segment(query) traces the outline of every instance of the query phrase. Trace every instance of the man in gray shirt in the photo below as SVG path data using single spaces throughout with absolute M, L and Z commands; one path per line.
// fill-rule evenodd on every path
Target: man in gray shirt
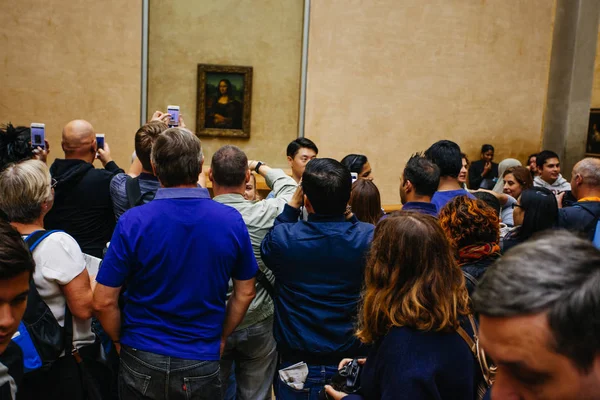
M 225 393 L 227 380 L 234 360 L 237 386 L 236 399 L 241 400 L 259 400 L 271 398 L 271 387 L 277 363 L 276 343 L 272 335 L 274 306 L 268 290 L 272 290 L 274 279 L 272 272 L 266 268 L 260 256 L 260 246 L 264 237 L 273 225 L 274 221 L 296 190 L 296 182 L 281 169 L 273 169 L 258 161 L 249 161 L 243 151 L 235 146 L 227 145 L 222 147 L 213 155 L 209 177 L 213 184 L 214 201 L 234 207 L 240 212 L 247 227 L 256 259 L 263 277 L 257 276 L 256 295 L 243 321 L 228 339 L 221 360 L 222 393 Z M 263 176 L 274 194 L 274 198 L 258 201 L 245 200 L 244 193 L 246 184 L 250 179 L 251 170 Z

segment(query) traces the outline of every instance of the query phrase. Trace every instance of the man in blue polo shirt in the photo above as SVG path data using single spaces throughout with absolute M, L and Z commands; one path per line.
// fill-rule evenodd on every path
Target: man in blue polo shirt
M 400 188 L 400 196 L 403 206 L 402 211 L 413 211 L 437 217 L 437 208 L 435 204 L 431 203 L 431 200 L 438 187 L 440 179 L 440 172 L 438 167 L 420 154 L 415 154 L 408 161 L 403 172 Z
M 258 269 L 245 223 L 236 209 L 211 201 L 207 190 L 196 186 L 203 160 L 200 142 L 189 130 L 172 128 L 160 134 L 152 148 L 151 159 L 154 172 L 161 184 L 153 202 L 126 211 L 119 220 L 97 279 L 94 303 L 101 324 L 120 352 L 119 399 L 187 397 L 197 399 L 220 399 L 219 358 L 227 338 L 242 320 L 255 294 L 255 275 Z M 122 314 L 118 306 L 119 292 L 126 283 L 125 304 Z M 233 292 L 226 307 L 226 297 L 230 276 L 233 280 Z

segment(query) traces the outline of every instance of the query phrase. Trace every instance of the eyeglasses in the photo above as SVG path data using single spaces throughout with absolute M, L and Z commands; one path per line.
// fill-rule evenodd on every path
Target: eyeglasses
M 51 187 L 52 189 L 55 188 L 58 182 L 55 178 L 52 178 L 51 181 Z

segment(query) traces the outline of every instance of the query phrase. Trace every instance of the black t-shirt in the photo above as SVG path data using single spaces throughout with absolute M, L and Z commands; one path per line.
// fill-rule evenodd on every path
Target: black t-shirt
M 18 345 L 11 341 L 5 351 L 0 356 L 0 400 L 14 400 L 15 398 L 16 389 L 21 383 L 23 376 L 23 355 L 21 349 Z

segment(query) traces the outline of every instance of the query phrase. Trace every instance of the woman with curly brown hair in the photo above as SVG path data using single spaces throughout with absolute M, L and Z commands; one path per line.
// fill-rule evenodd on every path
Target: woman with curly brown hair
M 326 387 L 329 398 L 338 399 L 454 399 L 461 400 L 474 398 L 476 368 L 475 359 L 466 343 L 456 331 L 461 325 L 471 336 L 472 330 L 463 323 L 469 313 L 469 300 L 461 271 L 454 259 L 452 249 L 442 229 L 433 217 L 418 213 L 402 211 L 382 221 L 376 227 L 371 250 L 365 272 L 365 287 L 362 298 L 357 335 L 363 343 L 374 345 L 362 370 L 359 394 L 349 396 Z
M 476 284 L 485 271 L 500 255 L 500 248 L 499 243 L 500 233 L 498 213 L 481 200 L 474 200 L 461 196 L 453 199 L 440 211 L 439 222 L 454 250 L 455 256 L 467 280 L 467 288 L 470 296 L 473 292 Z

